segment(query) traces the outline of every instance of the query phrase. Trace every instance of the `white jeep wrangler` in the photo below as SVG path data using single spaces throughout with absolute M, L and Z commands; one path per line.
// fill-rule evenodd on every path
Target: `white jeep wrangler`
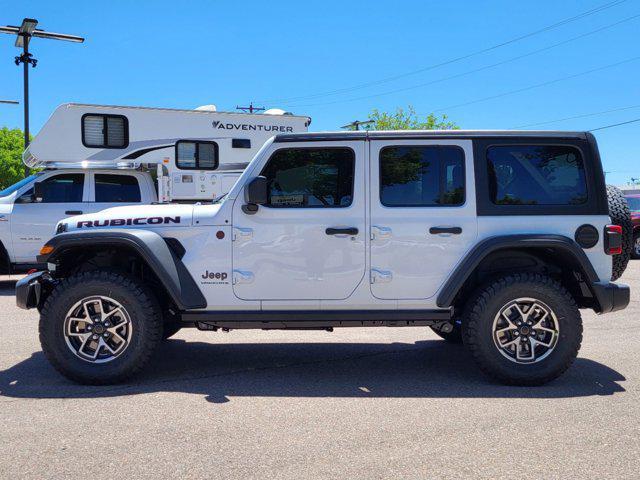
M 464 341 L 483 371 L 505 384 L 538 385 L 560 376 L 574 361 L 582 340 L 581 307 L 608 314 L 629 304 L 629 287 L 609 281 L 622 273 L 613 260 L 628 255 L 627 226 L 613 225 L 595 137 L 583 132 L 533 132 L 415 131 L 316 133 L 278 135 L 264 145 L 226 197 L 212 205 L 153 205 L 117 208 L 63 220 L 38 257 L 49 269 L 29 276 L 17 283 L 17 304 L 23 308 L 37 308 L 40 313 L 40 338 L 44 354 L 62 374 L 81 383 L 102 384 L 120 381 L 141 370 L 161 341 L 185 326 L 203 329 L 332 329 L 336 327 L 399 326 L 429 326 L 448 341 Z

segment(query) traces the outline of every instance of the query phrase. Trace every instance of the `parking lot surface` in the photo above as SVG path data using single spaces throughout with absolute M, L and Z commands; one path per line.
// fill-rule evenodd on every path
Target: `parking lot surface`
M 632 263 L 621 281 L 632 284 L 632 303 L 627 310 L 601 317 L 584 311 L 585 335 L 579 358 L 566 374 L 543 388 L 506 387 L 491 382 L 478 371 L 464 347 L 446 344 L 426 328 L 341 329 L 334 332 L 235 331 L 219 333 L 184 330 L 163 345 L 148 369 L 131 384 L 105 387 L 84 387 L 69 382 L 52 369 L 39 349 L 36 312 L 16 309 L 12 282 L 0 283 L 0 478 L 222 478 L 292 478 L 510 478 L 638 478 L 640 446 L 640 261 Z

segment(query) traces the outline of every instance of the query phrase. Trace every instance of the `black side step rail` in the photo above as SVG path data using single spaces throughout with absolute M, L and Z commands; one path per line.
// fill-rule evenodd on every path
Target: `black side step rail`
M 452 311 L 447 309 L 437 310 L 335 310 L 291 311 L 287 310 L 247 311 L 191 311 L 183 312 L 181 317 L 186 326 L 192 326 L 228 329 L 323 329 L 337 327 L 410 326 L 437 326 L 451 321 Z

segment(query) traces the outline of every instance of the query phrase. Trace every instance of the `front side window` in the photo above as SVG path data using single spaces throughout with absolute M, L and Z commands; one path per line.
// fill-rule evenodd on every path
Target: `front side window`
M 99 174 L 95 174 L 95 202 L 118 203 L 122 202 L 129 203 L 136 203 L 141 201 L 141 194 L 139 184 L 136 177 L 129 175 Z
M 303 208 L 337 208 L 350 206 L 353 199 L 354 171 L 355 167 L 355 152 L 348 148 L 286 148 L 275 151 L 260 175 L 267 177 L 268 191 L 268 201 L 266 205 L 272 207 Z
M 587 191 L 584 166 L 580 151 L 573 146 L 531 145 L 502 145 L 489 147 L 487 153 L 490 200 L 497 205 L 578 205 L 587 202 Z
M 82 117 L 82 139 L 84 146 L 92 148 L 125 148 L 128 144 L 128 122 L 125 116 L 117 115 L 87 114 Z
M 62 174 L 50 177 L 42 181 L 41 185 L 43 194 L 42 203 L 82 203 L 84 182 L 84 174 Z
M 464 178 L 464 153 L 461 148 L 454 146 L 391 146 L 383 148 L 380 152 L 379 162 L 380 166 L 380 200 L 383 205 L 390 207 L 410 207 L 453 206 L 462 205 L 465 201 Z
M 215 170 L 218 166 L 218 146 L 215 142 L 195 141 L 178 141 L 176 144 L 176 166 L 180 169 Z

